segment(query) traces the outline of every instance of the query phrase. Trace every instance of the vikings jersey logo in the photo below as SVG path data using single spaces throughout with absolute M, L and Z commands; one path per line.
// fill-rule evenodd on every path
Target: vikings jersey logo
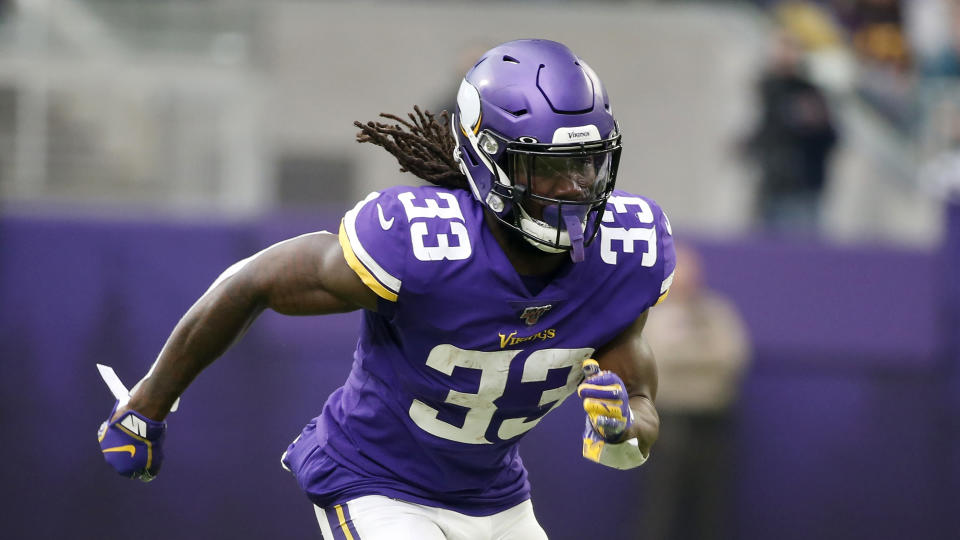
M 531 326 L 536 324 L 543 315 L 553 307 L 551 303 L 544 306 L 540 306 L 528 307 L 524 309 L 520 316 L 520 318 L 524 320 L 526 324 Z

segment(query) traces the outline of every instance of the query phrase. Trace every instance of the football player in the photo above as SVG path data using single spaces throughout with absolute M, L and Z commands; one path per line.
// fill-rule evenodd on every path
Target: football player
M 603 85 L 588 65 L 562 44 L 543 40 L 520 40 L 501 44 L 483 55 L 462 81 L 452 117 L 416 111 L 406 119 L 384 114 L 396 123 L 360 123 L 359 141 L 383 146 L 409 171 L 433 185 L 399 186 L 372 193 L 344 216 L 337 234 L 318 232 L 283 241 L 228 268 L 178 323 L 150 371 L 126 399 L 121 399 L 98 433 L 105 458 L 121 474 L 149 481 L 159 472 L 166 414 L 197 374 L 225 351 L 265 308 L 291 315 L 323 314 L 363 309 L 362 325 L 350 376 L 287 449 L 281 460 L 314 504 L 324 538 L 403 539 L 546 539 L 533 513 L 526 472 L 518 454 L 518 440 L 569 395 L 577 391 L 587 414 L 583 431 L 583 457 L 602 465 L 627 469 L 644 463 L 658 434 L 655 363 L 641 335 L 649 309 L 667 295 L 675 265 L 670 223 L 651 199 L 615 190 L 622 138 Z

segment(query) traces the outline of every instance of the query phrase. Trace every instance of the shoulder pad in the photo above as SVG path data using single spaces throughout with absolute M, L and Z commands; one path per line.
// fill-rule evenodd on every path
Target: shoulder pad
M 668 292 L 676 262 L 673 243 L 672 228 L 664 212 L 656 202 L 650 199 L 618 190 L 609 198 L 602 222 L 599 241 L 601 258 L 607 265 L 638 265 L 649 279 L 655 279 L 659 286 L 650 300 L 649 305 L 654 305 L 663 299 Z
M 398 186 L 371 194 L 345 215 L 341 228 L 340 240 L 346 260 L 364 283 L 383 299 L 396 302 L 406 270 L 421 275 L 427 268 L 420 268 L 424 262 L 465 260 L 473 254 L 465 213 L 470 211 L 461 207 L 461 198 L 453 191 L 433 186 Z
M 394 193 L 386 192 L 372 192 L 352 209 L 345 214 L 340 226 L 339 239 L 346 261 L 368 287 L 385 300 L 396 301 L 402 285 L 405 255 L 400 239 L 406 236 L 407 225 L 401 206 Z

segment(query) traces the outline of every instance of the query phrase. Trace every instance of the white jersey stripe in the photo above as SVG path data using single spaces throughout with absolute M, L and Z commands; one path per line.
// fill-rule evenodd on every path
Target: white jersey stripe
M 669 276 L 663 280 L 661 285 L 660 294 L 666 293 L 672 285 L 674 277 L 674 272 L 671 272 Z

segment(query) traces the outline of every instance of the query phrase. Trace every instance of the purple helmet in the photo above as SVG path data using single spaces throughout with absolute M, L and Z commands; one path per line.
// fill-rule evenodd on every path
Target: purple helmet
M 596 237 L 606 202 L 614 188 L 621 147 L 618 126 L 612 114 L 607 95 L 597 75 L 563 44 L 546 40 L 518 40 L 502 44 L 486 52 L 466 75 L 458 91 L 456 111 L 451 125 L 457 144 L 454 154 L 476 198 L 494 213 L 503 224 L 520 233 L 534 246 L 551 253 L 570 251 L 574 261 L 582 260 L 585 247 Z

